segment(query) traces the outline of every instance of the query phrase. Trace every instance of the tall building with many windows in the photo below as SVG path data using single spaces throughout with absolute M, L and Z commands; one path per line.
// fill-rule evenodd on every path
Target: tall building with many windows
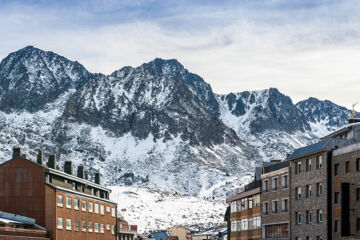
M 36 162 L 26 158 L 26 156 L 21 154 L 20 148 L 14 148 L 13 157 L 12 159 L 0 165 L 0 211 L 5 211 L 29 217 L 34 218 L 39 225 L 45 227 L 50 233 L 52 239 L 67 240 L 75 239 L 78 240 L 87 239 L 91 240 L 100 239 L 116 239 L 116 222 L 117 204 L 109 200 L 110 190 L 100 185 L 100 174 L 95 174 L 95 182 L 89 181 L 84 173 L 83 167 L 79 166 L 77 170 L 77 176 L 73 176 L 73 167 L 71 162 L 65 162 L 65 172 L 59 170 L 56 164 L 56 159 L 55 155 L 50 155 L 47 166 L 44 166 L 42 152 L 40 151 Z
M 263 209 L 262 222 L 262 239 L 290 239 L 290 198 L 289 194 L 290 190 L 289 161 L 274 161 L 264 164 L 261 177 L 262 179 L 262 205 Z
M 226 201 L 230 204 L 230 219 L 231 225 L 230 240 L 251 239 L 261 239 L 261 179 L 258 179 L 242 188 L 234 191 L 228 194 Z

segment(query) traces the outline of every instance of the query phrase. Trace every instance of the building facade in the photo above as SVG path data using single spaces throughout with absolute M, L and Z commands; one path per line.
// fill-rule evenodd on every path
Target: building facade
M 73 176 L 73 167 L 70 161 L 65 163 L 65 172 L 59 170 L 56 164 L 56 156 L 50 155 L 47 166 L 44 165 L 41 151 L 36 162 L 27 159 L 21 152 L 19 148 L 14 148 L 13 157 L 12 159 L 0 165 L 0 207 L 0 211 L 6 211 L 36 219 L 37 224 L 46 228 L 49 232 L 52 239 L 74 239 L 78 240 L 85 239 L 115 239 L 116 218 L 117 204 L 109 200 L 110 190 L 100 185 L 100 177 L 97 173 L 95 177 L 95 183 L 87 180 L 82 166 L 78 166 L 78 176 Z
M 334 150 L 333 154 L 331 170 L 332 182 L 332 199 L 331 203 L 332 209 L 332 220 L 331 224 L 332 234 L 332 239 L 360 239 L 360 144 L 358 143 Z
M 117 240 L 132 240 L 136 239 L 137 235 L 137 225 L 129 225 L 127 221 L 125 221 L 123 217 L 119 216 L 117 219 Z
M 276 162 L 263 167 L 262 182 L 262 205 L 263 209 L 262 216 L 262 239 L 290 239 L 290 190 L 289 161 L 285 161 L 283 162 Z
M 261 210 L 262 212 L 261 203 L 261 178 L 245 186 L 244 188 L 229 194 L 226 200 L 230 205 L 230 217 L 231 227 L 230 238 L 231 240 L 250 239 L 262 239 L 261 230 Z

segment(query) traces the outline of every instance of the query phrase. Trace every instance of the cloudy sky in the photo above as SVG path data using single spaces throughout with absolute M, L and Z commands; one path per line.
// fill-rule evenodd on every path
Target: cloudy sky
M 137 66 L 158 57 L 169 59 L 176 58 L 189 70 L 200 75 L 210 84 L 216 93 L 226 93 L 275 87 L 287 95 L 291 96 L 294 102 L 313 96 L 322 99 L 328 99 L 350 108 L 352 103 L 360 100 L 360 1 L 356 0 L 286 0 L 231 0 L 227 1 L 209 0 L 158 0 L 95 0 L 81 1 L 65 0 L 59 1 L 37 0 L 11 1 L 0 0 L 0 59 L 4 58 L 7 54 L 27 45 L 31 45 L 46 50 L 51 50 L 83 64 L 89 71 L 96 72 L 109 73 L 126 65 Z

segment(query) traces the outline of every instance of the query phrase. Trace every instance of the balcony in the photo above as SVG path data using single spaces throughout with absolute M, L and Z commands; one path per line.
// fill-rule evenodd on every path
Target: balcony
M 248 218 L 257 216 L 261 216 L 261 212 L 262 210 L 261 206 L 257 206 L 259 207 L 252 208 L 239 212 L 233 212 L 230 217 L 231 221 L 243 219 L 244 218 Z

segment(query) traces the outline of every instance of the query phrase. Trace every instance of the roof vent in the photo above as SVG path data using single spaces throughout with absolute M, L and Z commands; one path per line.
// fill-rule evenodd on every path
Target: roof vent
M 21 157 L 21 148 L 20 147 L 16 147 L 14 148 L 13 149 L 13 158 L 17 158 Z
M 37 161 L 38 164 L 43 165 L 43 152 L 40 150 L 38 150 Z
M 95 182 L 96 184 L 100 184 L 100 173 L 96 172 L 98 173 L 95 173 Z
M 82 178 L 84 178 L 84 167 L 81 165 L 80 164 L 77 168 L 77 177 Z
M 52 154 L 50 156 L 49 154 L 48 167 L 54 169 L 56 168 L 56 155 Z
M 68 174 L 73 175 L 73 166 L 71 161 L 65 161 L 64 168 L 64 172 Z

